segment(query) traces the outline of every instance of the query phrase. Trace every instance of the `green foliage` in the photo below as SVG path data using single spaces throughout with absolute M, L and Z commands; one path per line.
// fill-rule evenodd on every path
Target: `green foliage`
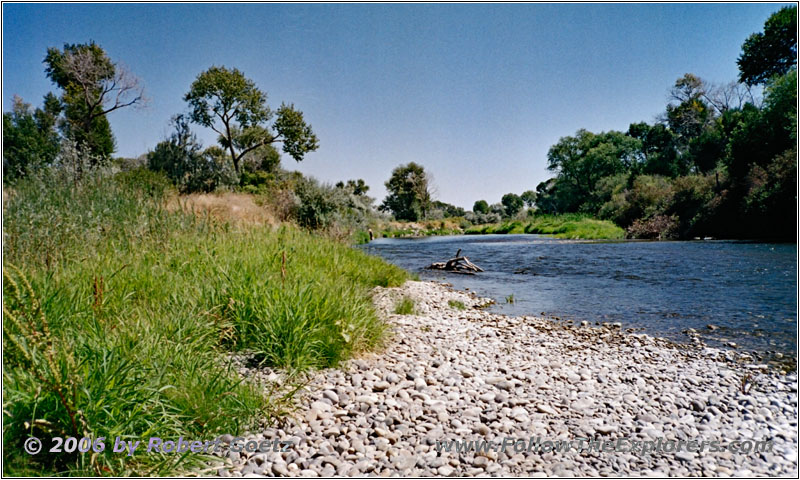
M 143 92 L 136 78 L 120 66 L 111 61 L 104 50 L 93 42 L 86 44 L 65 44 L 63 50 L 50 47 L 44 60 L 46 76 L 57 86 L 62 89 L 61 101 L 65 118 L 62 127 L 64 134 L 82 148 L 87 148 L 95 161 L 103 163 L 108 161 L 115 148 L 115 142 L 106 115 L 118 109 L 140 104 L 143 100 Z
M 566 192 L 573 200 L 567 204 L 552 205 L 556 208 L 566 208 L 566 210 L 555 210 L 559 213 L 574 211 L 585 202 L 590 202 L 589 211 L 598 203 L 592 196 L 597 183 L 601 178 L 623 172 L 636 162 L 638 152 L 641 148 L 641 141 L 619 132 L 611 132 L 595 134 L 582 129 L 573 137 L 564 137 L 548 151 L 548 169 L 558 173 L 558 182 L 541 190 L 537 186 L 537 192 L 546 196 L 555 194 L 562 195 Z
M 403 297 L 395 306 L 394 313 L 400 315 L 415 315 L 415 303 L 413 298 L 407 297 Z
M 355 180 L 348 180 L 346 184 L 343 182 L 337 182 L 336 187 L 347 191 L 352 194 L 360 196 L 365 195 L 369 188 L 363 179 L 359 179 Z
M 473 208 L 473 212 L 477 214 L 484 214 L 489 213 L 489 207 L 488 203 L 484 200 L 479 200 L 474 203 Z
M 533 208 L 536 202 L 537 196 L 536 192 L 532 190 L 527 190 L 520 195 L 521 200 L 522 200 L 527 208 Z
M 390 178 L 385 184 L 388 194 L 379 208 L 384 211 L 391 211 L 396 220 L 403 220 L 414 221 L 426 218 L 431 204 L 431 194 L 429 190 L 429 180 L 423 166 L 412 162 L 408 164 L 399 166 L 393 170 Z
M 501 202 L 505 210 L 506 215 L 509 217 L 513 217 L 523 208 L 524 204 L 523 200 L 520 196 L 513 193 L 508 193 L 502 196 Z
M 740 73 L 740 81 L 749 85 L 764 84 L 776 76 L 783 75 L 796 65 L 797 55 L 797 6 L 787 6 L 770 16 L 765 23 L 763 33 L 755 33 L 748 37 L 742 46 L 742 53 L 737 61 Z
M 4 170 L 3 177 L 5 183 L 10 183 L 31 173 L 53 164 L 59 151 L 59 137 L 55 128 L 60 109 L 59 101 L 51 94 L 45 97 L 43 109 L 38 108 L 34 111 L 29 104 L 24 103 L 21 98 L 14 96 L 12 111 L 3 114 L 3 150 Z
M 320 230 L 335 238 L 351 242 L 358 241 L 357 232 L 366 231 L 375 217 L 373 206 L 374 199 L 364 194 L 362 189 L 358 194 L 343 183 L 342 187 L 321 184 L 314 179 L 301 176 L 293 180 L 294 202 L 291 209 L 290 217 L 303 227 L 314 230 Z
M 464 209 L 448 203 L 440 201 L 433 201 L 431 204 L 431 211 L 428 218 L 435 219 L 461 217 L 463 217 L 466 213 Z
M 147 153 L 148 167 L 156 172 L 163 172 L 178 188 L 182 193 L 203 192 L 211 192 L 221 186 L 234 184 L 236 180 L 235 174 L 227 166 L 220 149 L 213 147 L 203 152 L 202 146 L 197 140 L 195 134 L 191 132 L 187 119 L 182 115 L 177 115 L 171 120 L 175 130 L 168 139 L 159 143 L 152 152 Z
M 466 230 L 464 234 L 538 234 L 551 235 L 556 238 L 573 239 L 619 239 L 625 237 L 625 231 L 610 221 L 595 219 L 585 214 L 564 214 L 558 215 L 536 214 L 531 216 L 531 220 L 526 224 L 520 221 L 508 222 L 502 224 L 473 226 Z
M 672 199 L 672 185 L 667 177 L 642 175 L 635 178 L 631 187 L 622 189 L 625 185 L 618 180 L 628 181 L 623 176 L 609 177 L 613 192 L 610 200 L 603 204 L 599 213 L 601 218 L 608 218 L 623 227 L 628 227 L 637 219 L 648 218 L 667 209 Z
M 219 140 L 220 146 L 228 151 L 235 171 L 239 174 L 241 161 L 247 153 L 279 141 L 283 142 L 283 151 L 291 156 L 297 161 L 301 161 L 305 154 L 318 148 L 318 140 L 311 127 L 305 123 L 302 113 L 294 109 L 293 105 L 282 104 L 270 129 L 268 123 L 274 115 L 266 103 L 266 95 L 249 79 L 240 70 L 214 66 L 198 75 L 184 98 L 191 110 L 190 119 L 197 124 L 210 128 L 220 135 Z
M 628 229 L 628 236 L 647 238 L 690 238 L 696 236 L 739 238 L 795 238 L 793 214 L 796 207 L 796 175 L 792 169 L 796 164 L 797 122 L 796 7 L 786 7 L 769 18 L 763 34 L 754 34 L 745 43 L 739 62 L 742 78 L 750 85 L 765 84 L 763 105 L 759 107 L 753 92 L 746 86 L 733 83 L 720 86 L 707 83 L 690 72 L 677 79 L 670 91 L 670 101 L 658 124 L 635 123 L 630 125 L 626 135 L 616 132 L 596 134 L 580 129 L 575 136 L 563 138 L 548 151 L 548 167 L 556 176 L 538 185 L 535 200 L 538 213 L 582 212 L 609 219 Z M 472 230 L 503 230 L 493 227 Z
M 465 310 L 466 308 L 465 304 L 461 301 L 455 300 L 448 300 L 448 305 L 452 308 L 456 310 Z
M 533 219 L 525 228 L 525 233 L 547 234 L 557 238 L 574 239 L 620 239 L 625 237 L 625 231 L 611 222 L 603 220 L 598 220 L 585 215 L 572 214 L 564 215 L 536 215 Z
M 21 180 L 6 203 L 4 215 L 4 397 L 3 430 L 5 444 L 4 455 L 6 470 L 93 475 L 170 475 L 204 464 L 202 458 L 151 454 L 130 458 L 106 450 L 102 455 L 25 456 L 20 443 L 30 432 L 44 438 L 61 435 L 143 438 L 157 434 L 163 437 L 212 438 L 221 433 L 240 433 L 283 408 L 282 394 L 242 379 L 227 359 L 230 352 L 253 352 L 264 363 L 292 370 L 330 366 L 351 354 L 378 344 L 385 328 L 373 312 L 369 291 L 375 286 L 397 286 L 408 277 L 402 270 L 347 246 L 286 227 L 274 232 L 270 227 L 233 228 L 165 207 L 168 186 L 163 177 L 143 169 L 110 177 L 97 170 L 86 174 L 79 182 L 65 181 L 62 171 L 47 172 Z

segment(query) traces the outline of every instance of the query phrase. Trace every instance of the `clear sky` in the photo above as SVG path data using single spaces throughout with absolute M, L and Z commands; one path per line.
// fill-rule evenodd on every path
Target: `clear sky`
M 47 48 L 95 40 L 114 60 L 126 64 L 144 83 L 150 102 L 146 109 L 118 111 L 109 115 L 121 157 L 144 154 L 169 133 L 168 118 L 187 109 L 182 99 L 196 75 L 215 64 L 238 68 L 267 92 L 271 108 L 289 101 L 304 113 L 320 139 L 320 148 L 299 164 L 286 156 L 282 166 L 308 173 L 325 182 L 364 178 L 379 201 L 385 196 L 384 183 L 398 164 L 417 161 L 433 175 L 438 199 L 470 209 L 477 198 L 496 203 L 505 192 L 521 193 L 549 177 L 545 158 L 549 146 L 582 127 L 592 131 L 625 130 L 631 122 L 652 121 L 665 108 L 668 90 L 676 79 L 689 71 L 711 82 L 727 82 L 737 78 L 736 60 L 746 36 L 762 29 L 766 19 L 783 4 L 462 4 L 409 5 L 391 4 L 251 4 L 245 5 L 167 4 L 7 4 L 3 4 L 3 111 L 9 110 L 14 93 L 36 106 L 52 87 L 41 65 Z M 206 146 L 216 142 L 212 131 L 196 127 Z

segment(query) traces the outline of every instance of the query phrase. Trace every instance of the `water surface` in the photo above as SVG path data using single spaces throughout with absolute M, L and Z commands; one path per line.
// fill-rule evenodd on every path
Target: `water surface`
M 689 339 L 683 332 L 689 328 L 700 331 L 706 343 L 716 346 L 735 341 L 741 348 L 763 352 L 775 351 L 795 355 L 797 348 L 797 263 L 796 244 L 775 244 L 731 241 L 657 242 L 624 241 L 616 242 L 594 242 L 562 240 L 536 235 L 438 236 L 416 239 L 379 239 L 361 248 L 418 274 L 421 278 L 448 282 L 460 289 L 468 288 L 480 295 L 494 298 L 498 303 L 490 310 L 513 315 L 547 315 L 575 321 L 621 322 L 624 328 L 641 328 L 647 333 L 683 341 Z M 486 272 L 471 276 L 424 270 L 425 265 L 451 258 L 459 248 L 474 263 L 482 267 Z M 712 332 L 707 325 L 721 327 Z M 513 304 L 506 300 L 513 294 Z

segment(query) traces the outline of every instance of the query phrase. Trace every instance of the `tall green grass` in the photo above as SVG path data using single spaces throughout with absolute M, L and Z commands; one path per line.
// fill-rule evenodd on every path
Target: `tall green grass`
M 464 234 L 520 234 L 525 233 L 550 235 L 556 238 L 571 239 L 620 239 L 625 238 L 625 231 L 612 222 L 605 220 L 599 220 L 587 215 L 579 214 L 563 214 L 559 215 L 536 215 L 526 224 L 520 221 L 506 222 L 502 224 L 479 225 L 468 228 Z
M 352 354 L 379 344 L 385 329 L 373 311 L 368 292 L 374 286 L 398 286 L 408 277 L 404 271 L 342 244 L 287 227 L 238 227 L 166 208 L 168 183 L 144 170 L 112 177 L 95 173 L 75 182 L 54 172 L 21 182 L 9 191 L 4 213 L 3 423 L 5 474 L 73 474 L 96 475 L 167 474 L 184 471 L 203 459 L 196 456 L 144 454 L 133 457 L 112 453 L 109 444 L 102 454 L 25 455 L 21 444 L 29 434 L 44 439 L 61 436 L 145 439 L 149 437 L 211 439 L 222 433 L 238 433 L 260 419 L 281 413 L 281 394 L 242 380 L 228 361 L 228 352 L 251 351 L 263 364 L 295 371 L 333 365 Z

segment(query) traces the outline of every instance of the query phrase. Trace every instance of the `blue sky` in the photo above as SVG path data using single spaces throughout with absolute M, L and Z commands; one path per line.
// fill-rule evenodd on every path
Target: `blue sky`
M 320 148 L 299 164 L 287 157 L 282 164 L 331 183 L 352 178 L 365 178 L 378 202 L 386 195 L 383 185 L 396 165 L 416 160 L 433 175 L 437 198 L 469 209 L 477 198 L 496 203 L 505 192 L 522 193 L 550 176 L 546 169 L 546 150 L 560 138 L 583 128 L 593 131 L 626 130 L 630 122 L 653 121 L 666 105 L 668 90 L 676 79 L 689 71 L 711 82 L 728 82 L 737 78 L 736 60 L 746 36 L 763 28 L 764 21 L 783 4 L 515 4 L 493 5 L 305 4 L 249 4 L 245 5 L 167 4 L 7 4 L 3 4 L 3 110 L 8 111 L 15 93 L 36 106 L 53 87 L 45 76 L 42 63 L 47 48 L 95 40 L 114 60 L 126 64 L 143 82 L 150 101 L 146 109 L 117 111 L 109 115 L 121 157 L 144 154 L 169 133 L 168 118 L 187 109 L 182 99 L 196 75 L 215 64 L 239 68 L 268 94 L 270 107 L 290 102 L 303 112 L 320 139 Z M 216 142 L 211 131 L 196 127 L 206 146 Z

